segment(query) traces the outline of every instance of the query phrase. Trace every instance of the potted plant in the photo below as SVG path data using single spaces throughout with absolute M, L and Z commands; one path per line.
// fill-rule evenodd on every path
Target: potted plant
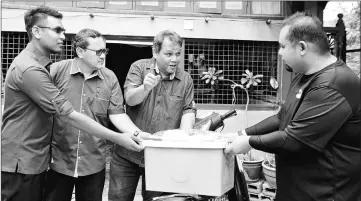
M 247 96 L 247 100 L 245 108 L 245 119 L 246 127 L 248 127 L 248 116 L 247 114 L 249 102 L 249 91 L 253 86 L 257 86 L 261 82 L 262 74 L 253 75 L 253 73 L 247 69 L 245 71 L 242 75 L 241 84 L 236 83 L 232 80 L 226 79 L 222 76 L 218 76 L 223 71 L 218 71 L 216 72 L 215 68 L 210 68 L 208 72 L 204 72 L 205 76 L 201 79 L 206 79 L 206 83 L 210 83 L 212 85 L 220 80 L 224 81 L 228 81 L 232 82 L 231 87 L 233 91 L 233 98 L 232 102 L 234 105 L 236 101 L 235 98 L 235 88 L 238 87 L 245 90 Z M 262 166 L 264 162 L 264 158 L 260 156 L 254 156 L 251 151 L 246 154 L 237 155 L 237 158 L 241 165 L 240 169 L 243 169 L 244 174 L 247 181 L 255 182 L 259 180 L 262 174 Z M 270 84 L 274 89 L 278 89 L 278 84 L 276 79 L 271 75 Z
M 253 156 L 251 151 L 246 154 L 242 155 L 237 155 L 237 158 L 241 165 L 243 166 L 240 168 L 244 170 L 246 180 L 249 181 L 254 182 L 259 180 L 261 176 L 262 170 L 262 163 L 264 159 L 262 157 L 258 156 Z M 256 75 L 252 75 L 254 74 L 246 68 L 245 73 L 242 74 L 243 78 L 241 80 L 241 84 L 236 84 L 233 80 L 225 79 L 221 79 L 223 80 L 232 82 L 231 88 L 233 89 L 233 94 L 235 98 L 235 88 L 238 87 L 246 91 L 247 99 L 245 110 L 245 115 L 246 127 L 248 127 L 248 116 L 247 114 L 249 102 L 249 91 L 253 86 L 257 86 L 261 82 L 260 78 L 264 76 L 260 74 Z M 235 104 L 235 100 L 233 100 L 234 105 Z
M 245 173 L 246 173 L 245 176 L 246 180 L 251 181 L 257 181 L 260 179 L 262 171 L 262 163 L 264 160 L 262 157 L 258 156 L 259 157 L 253 156 L 251 151 L 250 150 L 247 154 L 243 155 L 242 165 Z M 247 69 L 244 74 L 241 75 L 244 76 L 241 80 L 241 84 L 247 86 L 243 87 L 246 92 L 247 96 L 247 102 L 245 111 L 246 113 L 246 127 L 248 127 L 247 113 L 248 109 L 249 99 L 249 95 L 248 91 L 251 87 L 256 86 L 261 82 L 260 78 L 264 76 L 260 74 L 256 75 L 253 75 L 253 73 Z
M 210 84 L 211 91 L 210 89 L 211 97 L 211 104 L 214 104 L 215 96 L 215 92 L 218 88 L 218 82 L 224 78 L 222 74 L 223 71 L 221 70 L 216 71 L 216 68 L 214 67 L 210 67 L 209 66 L 208 71 L 202 73 L 203 75 L 202 80 L 205 80 L 205 84 Z
M 246 154 L 241 154 L 237 155 L 238 162 L 239 160 L 241 165 L 242 163 L 242 167 L 245 177 L 245 178 L 247 181 L 254 182 L 258 181 L 261 177 L 262 173 L 262 162 L 265 160 L 260 156 L 255 156 L 251 154 L 251 151 Z
M 262 166 L 263 173 L 267 182 L 271 188 L 276 188 L 276 172 L 275 155 L 273 154 L 266 154 L 266 160 L 263 161 Z

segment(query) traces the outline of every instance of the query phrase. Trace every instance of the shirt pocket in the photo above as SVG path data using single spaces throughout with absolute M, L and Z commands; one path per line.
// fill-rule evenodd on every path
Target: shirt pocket
M 91 109 L 92 109 L 95 114 L 102 116 L 107 116 L 107 111 L 109 107 L 110 99 L 110 93 L 111 93 L 109 89 L 99 88 L 97 88 Z
M 168 106 L 168 121 L 169 123 L 174 125 L 175 127 L 178 123 L 179 124 L 183 111 L 182 113 L 184 102 L 183 97 L 178 95 L 172 95 L 169 97 Z

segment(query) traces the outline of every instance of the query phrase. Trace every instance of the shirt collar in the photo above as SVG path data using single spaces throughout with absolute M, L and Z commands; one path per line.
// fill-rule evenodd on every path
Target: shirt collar
M 151 66 L 150 68 L 152 71 L 153 69 L 156 75 L 160 75 L 160 72 L 158 66 L 157 67 L 156 61 L 153 57 L 151 60 Z M 174 80 L 172 79 L 176 78 L 180 80 L 181 80 L 181 73 L 179 69 L 177 69 L 176 72 L 172 73 L 169 78 L 169 80 Z
M 51 62 L 51 61 L 49 57 L 45 55 L 39 50 L 31 43 L 31 42 L 27 44 L 26 50 L 34 54 L 35 58 L 39 63 L 41 65 L 45 67 L 48 66 Z
M 72 64 L 70 71 L 70 74 L 73 75 L 78 73 L 82 73 L 79 67 L 79 58 L 77 57 L 73 59 Z M 104 77 L 101 71 L 99 70 L 94 71 L 93 73 L 88 79 L 92 78 L 96 76 L 97 76 L 102 79 L 104 79 Z

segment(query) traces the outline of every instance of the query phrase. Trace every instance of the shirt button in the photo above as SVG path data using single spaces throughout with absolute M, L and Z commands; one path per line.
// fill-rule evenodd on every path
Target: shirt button
M 82 142 L 83 141 L 80 141 L 80 145 Z
M 81 156 L 79 156 L 78 159 L 81 159 Z
M 84 113 L 84 110 L 81 111 Z
M 83 96 L 86 96 L 86 94 L 83 94 Z

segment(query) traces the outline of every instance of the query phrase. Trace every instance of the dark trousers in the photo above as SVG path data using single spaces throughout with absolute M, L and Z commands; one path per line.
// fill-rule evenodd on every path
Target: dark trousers
M 144 168 L 140 167 L 139 165 L 119 156 L 115 153 L 113 153 L 110 165 L 109 180 L 109 184 L 108 201 L 133 201 L 136 191 L 138 183 L 140 176 L 142 176 L 142 193 L 143 201 L 150 201 L 152 198 L 164 195 L 167 195 L 167 193 L 158 192 L 154 191 L 146 191 L 145 180 L 145 173 Z
M 42 201 L 43 190 L 45 179 L 45 173 L 35 174 L 26 174 L 10 172 L 1 172 L 1 201 Z
M 46 178 L 46 182 L 44 196 L 44 201 L 71 201 L 73 189 L 75 185 L 75 197 L 76 201 L 102 201 L 102 195 L 104 186 L 105 178 L 105 169 L 97 173 L 91 175 L 85 176 L 81 176 L 76 178 L 62 174 L 50 169 L 47 173 Z

